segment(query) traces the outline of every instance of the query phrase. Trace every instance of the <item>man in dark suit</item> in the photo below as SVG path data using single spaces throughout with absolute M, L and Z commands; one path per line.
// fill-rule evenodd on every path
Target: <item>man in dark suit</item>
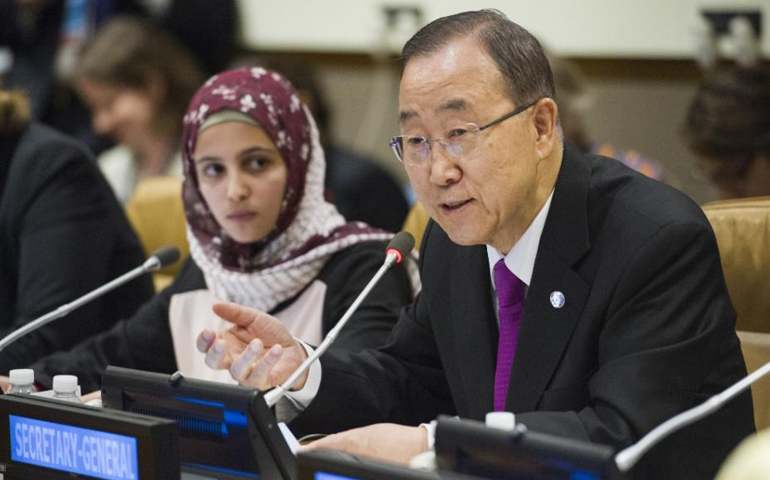
M 328 437 L 316 444 L 401 462 L 430 447 L 430 428 L 411 427 L 443 413 L 478 419 L 493 410 L 508 410 L 530 429 L 624 448 L 661 422 L 719 392 L 746 374 L 734 325 L 735 315 L 726 291 L 713 232 L 697 205 L 679 192 L 643 176 L 608 158 L 586 156 L 562 142 L 550 68 L 536 39 L 497 12 L 481 10 L 439 19 L 422 29 L 405 46 L 399 103 L 401 132 L 392 142 L 420 199 L 431 216 L 421 250 L 422 292 L 414 304 L 405 309 L 385 348 L 351 356 L 325 355 L 318 367 L 295 385 L 295 400 L 308 406 L 292 426 L 300 430 L 333 431 L 386 421 Z M 285 379 L 305 356 L 305 350 L 270 316 L 229 304 L 219 304 L 215 311 L 237 325 L 226 332 L 201 332 L 198 345 L 212 368 L 227 368 L 240 383 L 267 389 Z M 672 436 L 652 451 L 634 470 L 638 478 L 711 478 L 727 453 L 754 428 L 750 395 L 745 394 L 713 416 Z

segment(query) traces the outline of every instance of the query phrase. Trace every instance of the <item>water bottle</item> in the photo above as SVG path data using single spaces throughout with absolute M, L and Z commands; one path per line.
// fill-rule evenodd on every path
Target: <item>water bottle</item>
M 31 369 L 14 369 L 9 372 L 10 386 L 7 393 L 28 394 L 34 393 L 36 391 L 34 385 L 34 371 Z
M 72 375 L 56 375 L 53 379 L 53 389 L 54 393 L 53 398 L 60 400 L 81 403 L 81 401 L 77 394 L 78 384 L 78 380 L 76 376 Z
M 514 431 L 516 423 L 514 414 L 510 412 L 500 411 L 495 412 L 489 412 L 486 414 L 485 421 L 487 427 L 493 428 L 506 431 Z

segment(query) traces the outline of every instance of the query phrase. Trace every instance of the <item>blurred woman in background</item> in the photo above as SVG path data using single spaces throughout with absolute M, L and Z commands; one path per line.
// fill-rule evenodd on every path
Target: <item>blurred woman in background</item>
M 0 337 L 4 337 L 21 326 L 77 298 L 140 265 L 144 260 L 143 251 L 118 202 L 84 146 L 50 128 L 30 121 L 29 103 L 21 93 L 4 91 L 0 87 Z M 0 352 L 0 372 L 25 366 L 50 353 L 70 348 L 82 340 L 110 327 L 118 318 L 129 316 L 153 295 L 150 277 L 144 276 L 76 310 L 69 315 L 23 337 Z
M 722 199 L 770 195 L 770 71 L 762 67 L 744 67 L 734 66 L 709 73 L 701 82 L 686 115 L 682 133 L 686 142 L 699 158 L 697 166 L 714 185 Z
M 122 204 L 128 203 L 138 181 L 145 177 L 168 174 L 182 176 L 180 148 L 182 119 L 188 102 L 203 80 L 200 70 L 190 54 L 167 33 L 145 21 L 128 17 L 119 17 L 104 26 L 84 49 L 75 68 L 75 86 L 80 96 L 91 111 L 94 130 L 98 133 L 108 135 L 118 144 L 98 157 L 99 165 Z

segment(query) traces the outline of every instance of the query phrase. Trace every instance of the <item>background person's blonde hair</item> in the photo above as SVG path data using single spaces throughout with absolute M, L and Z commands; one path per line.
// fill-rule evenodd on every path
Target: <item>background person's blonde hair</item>
M 0 135 L 6 135 L 15 133 L 21 130 L 31 119 L 30 103 L 26 96 L 20 91 L 9 91 L 3 90 L 1 78 L 0 79 Z

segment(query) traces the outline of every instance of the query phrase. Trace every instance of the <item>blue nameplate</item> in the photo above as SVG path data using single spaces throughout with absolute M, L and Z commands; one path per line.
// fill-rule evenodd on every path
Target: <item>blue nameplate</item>
M 14 461 L 108 480 L 138 480 L 138 456 L 136 439 L 128 436 L 33 419 L 9 414 L 11 457 Z
M 355 478 L 351 477 L 321 472 L 316 472 L 315 476 L 315 480 L 356 480 Z

